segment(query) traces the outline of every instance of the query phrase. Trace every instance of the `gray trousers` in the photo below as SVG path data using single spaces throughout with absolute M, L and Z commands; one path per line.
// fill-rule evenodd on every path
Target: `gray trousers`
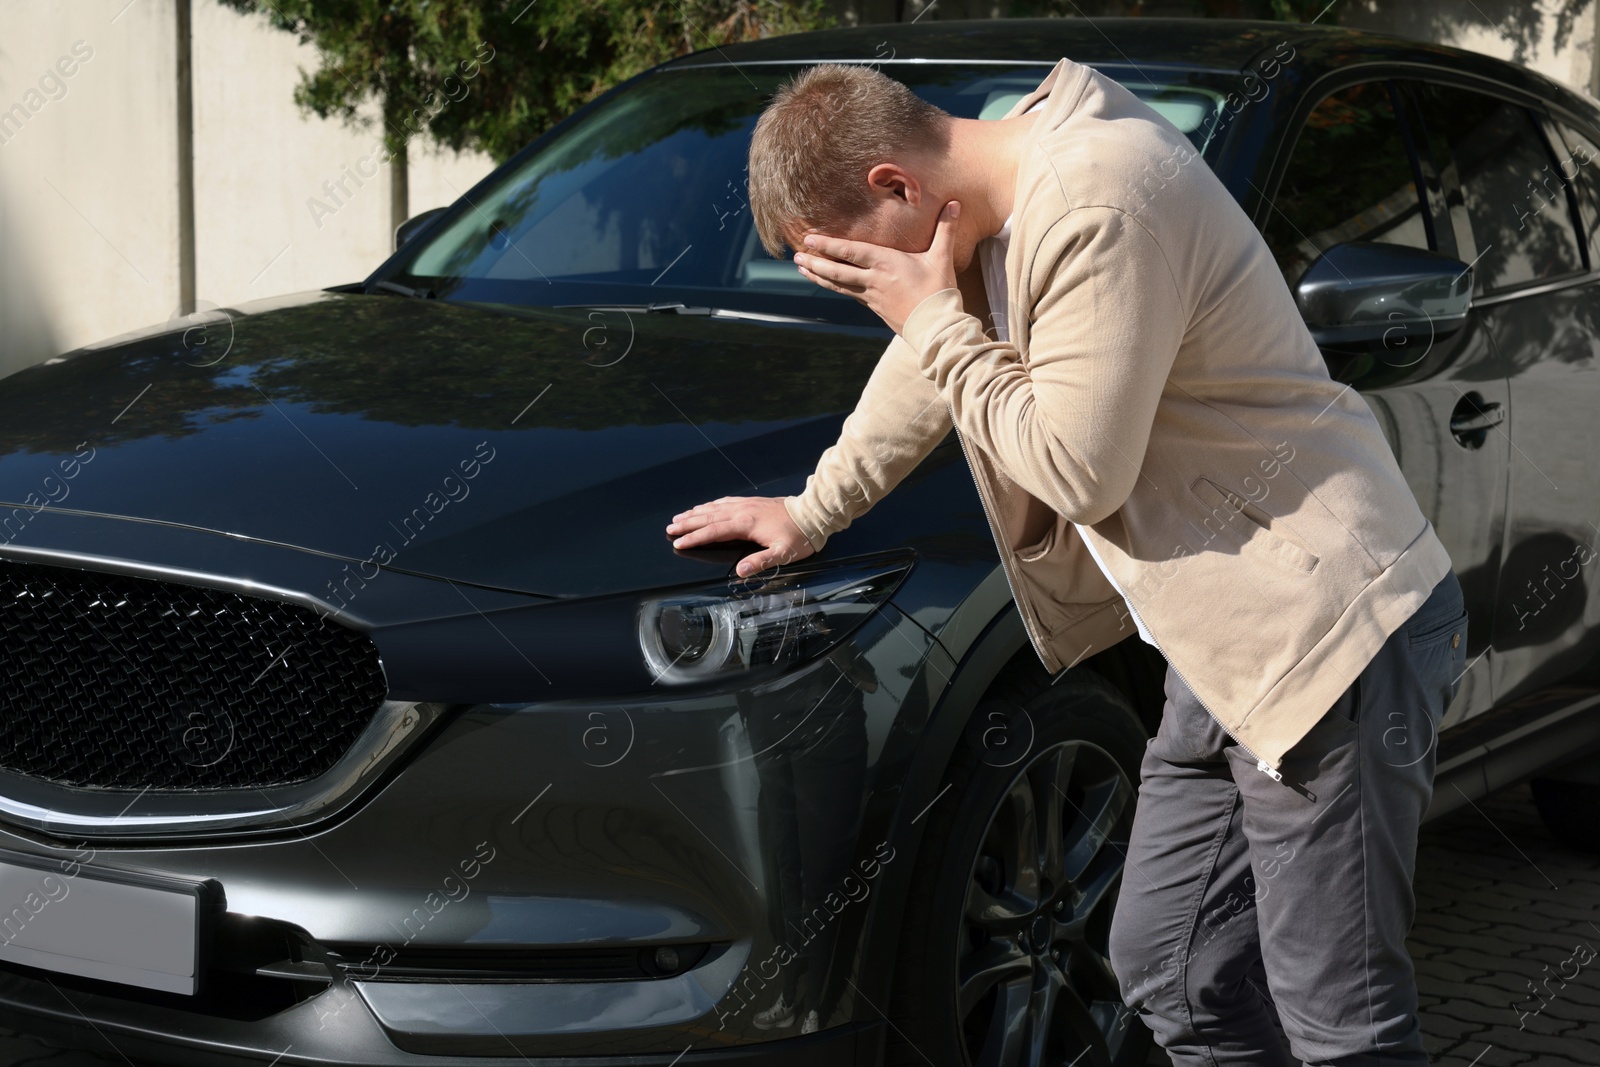
M 1281 783 L 1262 772 L 1169 668 L 1162 721 L 1144 756 L 1127 860 L 1110 934 L 1110 956 L 1124 1002 L 1147 1024 L 1176 1065 L 1425 1065 L 1413 965 L 1405 944 L 1415 910 L 1412 886 L 1419 821 L 1431 798 L 1438 724 L 1465 671 L 1467 621 L 1459 585 L 1452 572 L 1390 638 L 1318 724 L 1285 755 Z

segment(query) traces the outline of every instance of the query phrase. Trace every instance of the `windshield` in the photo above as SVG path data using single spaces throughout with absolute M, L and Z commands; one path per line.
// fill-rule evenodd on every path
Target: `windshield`
M 719 65 L 666 69 L 596 103 L 527 158 L 513 162 L 463 199 L 383 278 L 455 301 L 536 306 L 672 304 L 863 325 L 881 325 L 871 312 L 850 297 L 824 290 L 801 277 L 791 260 L 771 258 L 761 246 L 745 199 L 748 138 L 771 94 L 803 64 Z M 1052 65 L 1004 66 L 950 63 L 886 63 L 882 69 L 954 116 L 997 119 L 1044 79 Z M 1171 121 L 1205 153 L 1204 138 L 1233 81 L 1225 75 L 1162 70 L 1160 84 L 1151 84 L 1142 73 L 1104 69 Z

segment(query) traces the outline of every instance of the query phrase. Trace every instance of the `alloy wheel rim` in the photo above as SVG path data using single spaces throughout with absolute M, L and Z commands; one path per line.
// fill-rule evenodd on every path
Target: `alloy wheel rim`
M 1111 1066 L 1130 1032 L 1108 954 L 1110 914 L 1123 872 L 1135 790 L 1127 774 L 1106 751 L 1086 741 L 1063 741 L 1043 749 L 1018 771 L 991 815 L 966 885 L 957 941 L 956 1023 L 973 1067 Z

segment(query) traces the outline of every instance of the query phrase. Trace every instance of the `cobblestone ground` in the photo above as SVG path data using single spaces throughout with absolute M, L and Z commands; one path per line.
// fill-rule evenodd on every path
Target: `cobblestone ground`
M 1409 946 L 1417 965 L 1422 1027 L 1431 1063 L 1451 1067 L 1600 1067 L 1600 904 L 1600 856 L 1571 850 L 1551 840 L 1537 814 L 1527 785 L 1506 790 L 1424 827 L 1420 836 L 1416 887 L 1418 911 Z M 1171 1061 L 1157 1049 L 1147 1064 L 1164 1067 Z
M 1423 1028 L 1432 1062 L 1448 1067 L 1600 1067 L 1600 954 L 1600 856 L 1569 850 L 1553 842 L 1540 823 L 1526 785 L 1503 792 L 1423 828 L 1417 876 L 1418 914 L 1410 946 L 1418 966 Z M 0 1067 L 127 1067 L 127 1061 L 108 1047 L 100 1054 L 61 1050 L 23 1035 L 0 1030 Z M 1158 1049 L 1148 1064 L 1165 1066 L 1169 1061 Z

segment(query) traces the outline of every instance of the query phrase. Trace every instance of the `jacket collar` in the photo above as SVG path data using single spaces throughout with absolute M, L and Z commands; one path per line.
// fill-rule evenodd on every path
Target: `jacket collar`
M 1026 218 L 1028 202 L 1024 194 L 1036 181 L 1031 169 L 1040 164 L 1038 144 L 1043 134 L 1058 127 L 1081 97 L 1090 76 L 1090 68 L 1063 57 L 1053 67 L 1036 88 L 1014 103 L 1003 118 L 1020 116 L 1042 99 L 1044 104 L 1025 139 L 1017 171 L 1004 269 L 1007 283 L 1007 306 L 1004 310 L 1010 342 L 1022 352 L 1026 351 L 1031 308 L 1028 294 L 1020 289 L 1020 265 L 1028 250 L 1019 246 L 1036 239 L 1030 220 Z
M 1042 129 L 1059 124 L 1064 108 L 1075 101 L 1089 75 L 1089 68 L 1063 57 L 1053 67 L 1036 88 L 1017 101 L 1002 118 L 1011 118 L 1023 114 L 1041 99 L 1047 99 L 1046 104 L 1028 137 L 1027 146 L 1030 150 L 1036 142 Z

